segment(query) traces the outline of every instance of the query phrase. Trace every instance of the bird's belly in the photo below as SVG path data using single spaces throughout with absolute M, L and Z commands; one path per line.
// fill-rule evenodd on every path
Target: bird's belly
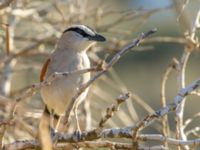
M 47 106 L 49 109 L 53 109 L 56 114 L 61 115 L 67 110 L 69 105 L 72 98 L 75 94 L 77 90 L 80 86 L 81 85 L 86 82 L 90 79 L 90 73 L 84 73 L 86 74 L 78 75 L 70 75 L 66 77 L 62 77 L 58 79 L 56 79 L 49 85 L 41 88 L 41 95 L 44 102 Z M 57 57 L 56 54 L 52 59 L 48 67 L 48 72 L 47 70 L 46 78 L 47 78 L 55 72 L 67 72 L 84 69 L 90 67 L 90 63 L 86 53 L 82 53 L 69 56 L 72 58 L 68 59 L 69 55 L 68 53 L 63 53 L 62 55 L 58 55 L 61 57 Z M 79 103 L 83 100 L 85 99 L 88 90 L 85 90 L 79 97 L 76 101 Z M 62 61 L 65 60 L 67 61 Z
M 45 103 L 49 109 L 53 109 L 56 114 L 61 115 L 68 109 L 70 102 L 72 98 L 75 94 L 80 85 L 79 81 L 85 79 L 86 76 L 79 77 L 75 76 L 69 76 L 67 77 L 62 77 L 64 78 L 54 80 L 50 85 L 46 86 L 41 89 L 41 95 Z M 84 92 L 83 92 L 81 96 L 80 95 L 78 100 L 79 102 L 86 98 L 87 93 L 87 90 Z

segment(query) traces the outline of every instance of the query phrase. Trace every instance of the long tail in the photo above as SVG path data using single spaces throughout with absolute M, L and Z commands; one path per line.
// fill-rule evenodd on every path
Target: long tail
M 39 126 L 39 139 L 41 143 L 42 149 L 43 150 L 53 150 L 53 146 L 51 138 L 50 129 L 50 114 L 46 106 L 45 109 L 42 115 Z

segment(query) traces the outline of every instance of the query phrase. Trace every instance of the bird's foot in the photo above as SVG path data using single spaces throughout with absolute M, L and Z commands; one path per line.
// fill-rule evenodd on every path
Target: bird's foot
M 56 135 L 57 131 L 55 129 L 51 128 L 50 129 L 50 134 L 52 142 L 52 143 L 56 143 L 57 142 L 57 138 Z
M 82 132 L 80 130 L 76 130 L 73 135 L 73 139 L 75 142 L 79 142 L 81 139 Z

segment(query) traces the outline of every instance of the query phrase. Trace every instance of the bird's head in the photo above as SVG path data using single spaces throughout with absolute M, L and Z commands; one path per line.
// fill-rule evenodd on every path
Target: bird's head
M 99 34 L 95 31 L 89 27 L 84 25 L 73 25 L 65 30 L 62 35 L 58 43 L 58 47 L 61 46 L 63 48 L 70 48 L 79 51 L 84 51 L 88 49 L 93 43 L 98 42 L 102 42 L 106 41 L 106 38 L 103 36 Z

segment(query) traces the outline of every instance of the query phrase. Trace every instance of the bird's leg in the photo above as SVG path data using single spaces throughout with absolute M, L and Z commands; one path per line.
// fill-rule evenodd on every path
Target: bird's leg
M 52 140 L 54 144 L 56 141 L 54 140 L 55 138 L 56 132 L 59 132 L 59 128 L 61 117 L 58 115 L 54 113 L 56 112 L 53 112 L 51 116 L 52 116 L 51 128 L 50 128 Z
M 77 131 L 81 133 L 81 131 L 78 118 L 78 105 L 76 104 L 74 108 L 75 122 L 76 120 Z
M 56 131 L 60 131 L 61 126 L 61 122 L 62 116 L 61 116 L 57 118 L 56 126 L 55 129 Z
M 81 130 L 78 118 L 78 104 L 76 104 L 74 108 L 74 112 L 76 124 L 77 128 L 75 132 L 75 138 L 73 138 L 77 141 L 79 141 L 81 138 Z

